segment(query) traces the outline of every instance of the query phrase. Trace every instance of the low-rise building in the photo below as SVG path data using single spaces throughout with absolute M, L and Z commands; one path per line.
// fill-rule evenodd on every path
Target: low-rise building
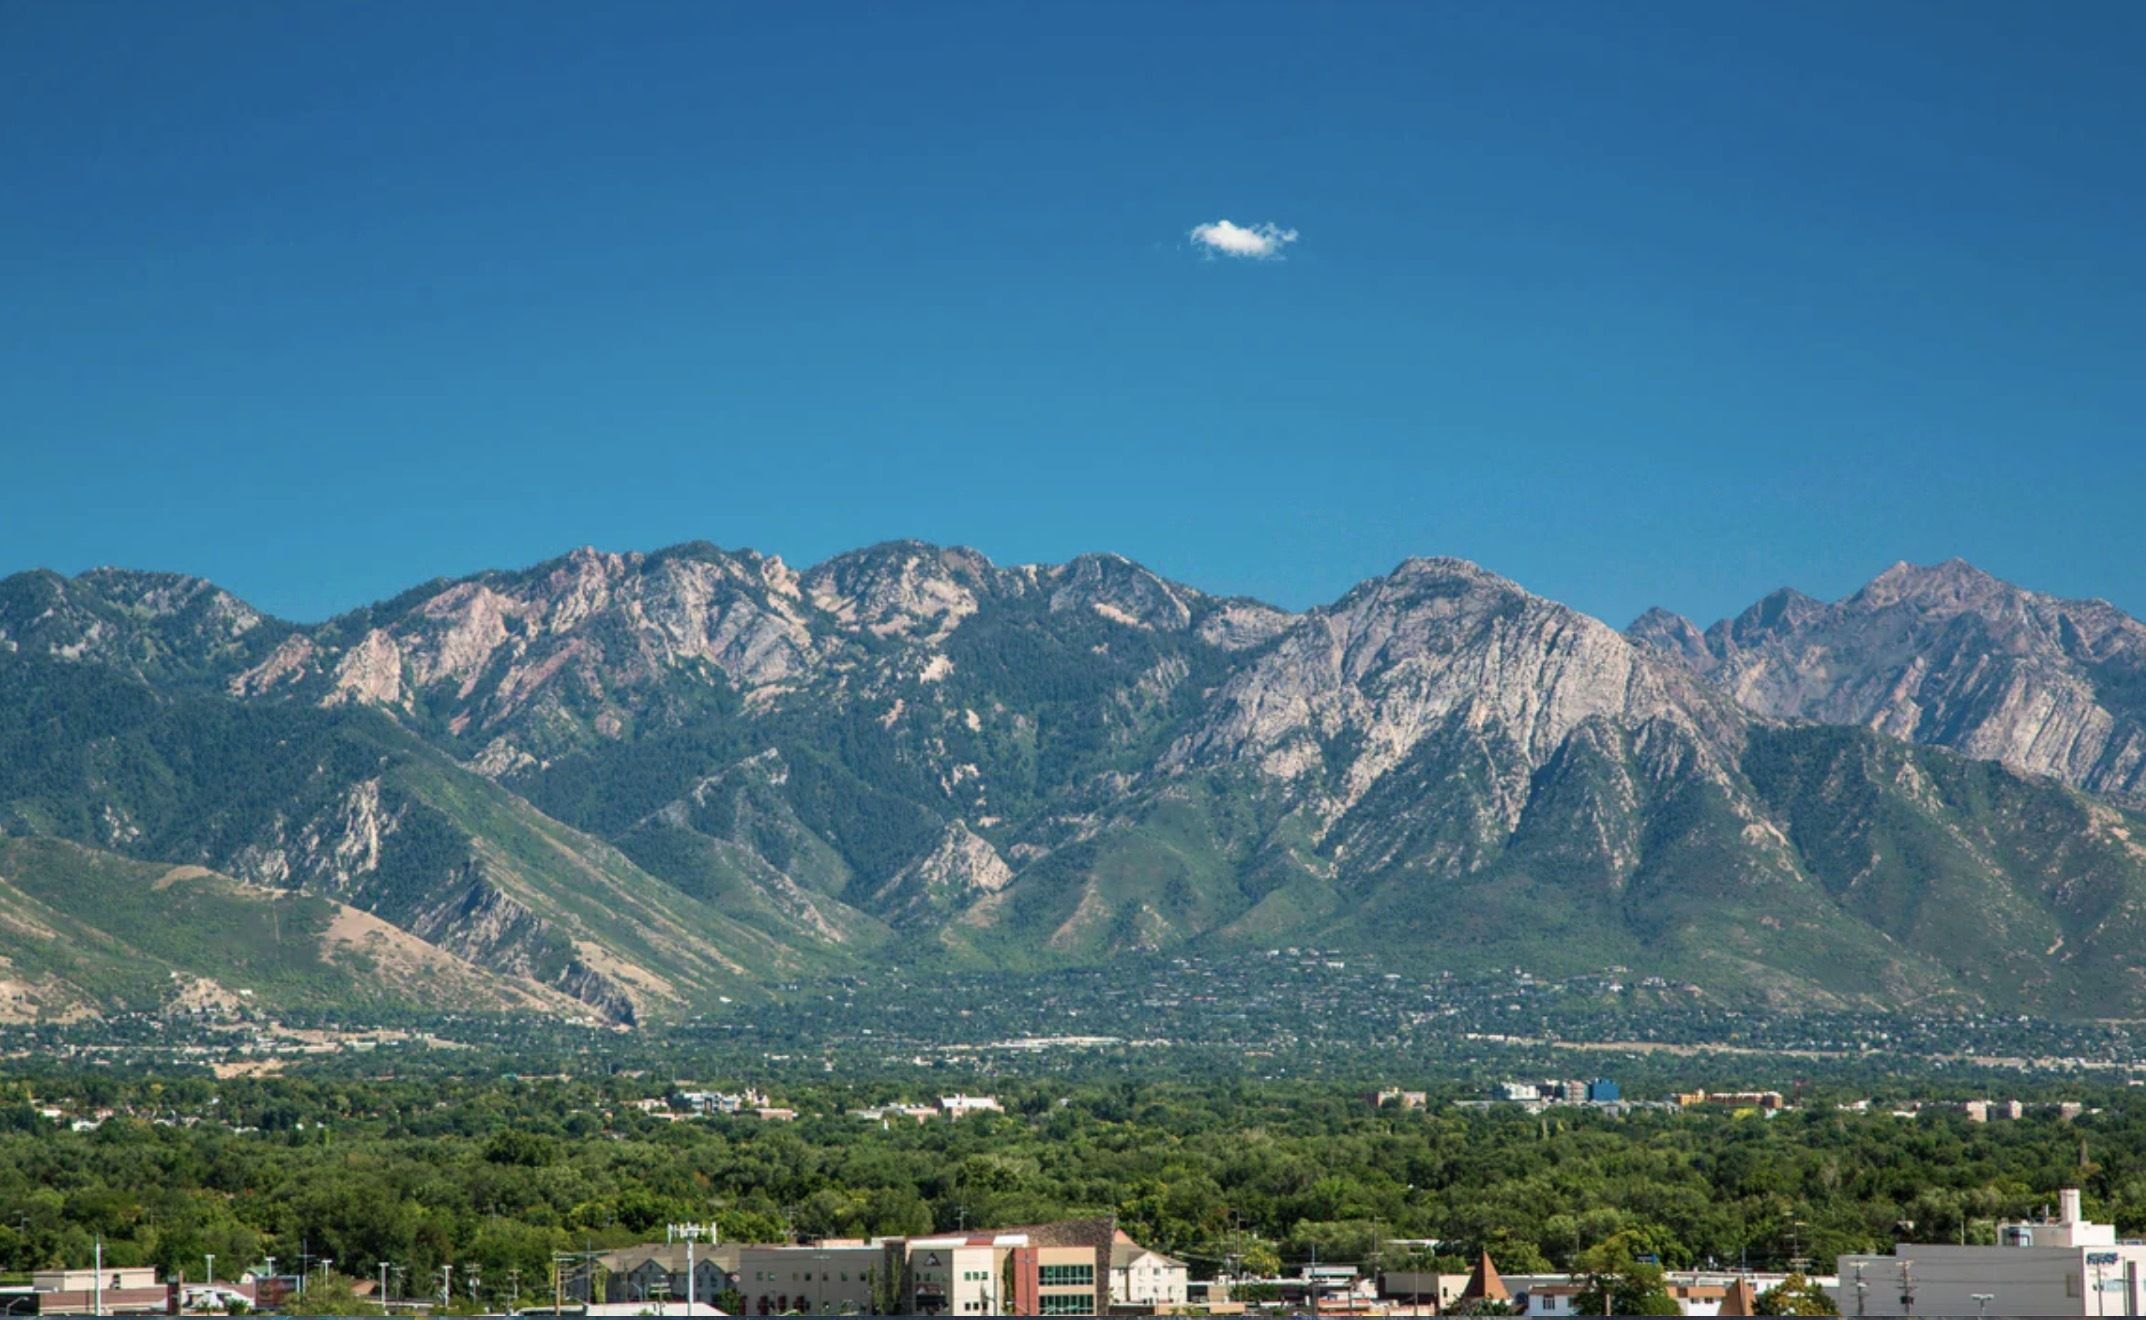
M 1111 1246 L 1108 1302 L 1114 1306 L 1178 1306 L 1188 1303 L 1189 1269 L 1184 1261 L 1139 1245 L 1127 1237 Z
M 683 1107 L 695 1113 L 706 1115 L 733 1115 L 766 1107 L 769 1103 L 767 1095 L 754 1088 L 747 1088 L 737 1093 L 697 1090 L 679 1092 L 678 1101 Z
M 1678 1093 L 1674 1098 L 1679 1107 L 1715 1106 L 1778 1111 L 1788 1108 L 1784 1094 L 1777 1091 L 1754 1091 L 1710 1092 L 1702 1089 L 1691 1093 Z
M 171 1308 L 172 1290 L 158 1280 L 154 1267 L 109 1267 L 98 1269 L 39 1270 L 32 1275 L 30 1293 L 15 1314 L 67 1315 L 114 1314 L 162 1314 Z
M 1397 1304 L 1405 1304 L 1411 1311 L 1426 1308 L 1441 1312 L 1451 1309 L 1460 1299 L 1460 1294 L 1471 1278 L 1470 1274 L 1432 1271 L 1396 1270 L 1381 1272 L 1376 1279 L 1379 1299 Z
M 2000 1224 L 1997 1245 L 1898 1244 L 1889 1255 L 1842 1255 L 1833 1294 L 1844 1314 L 1878 1316 L 1927 1315 L 2138 1315 L 2146 1312 L 2146 1244 L 2119 1241 L 2113 1226 L 2085 1220 L 2078 1190 L 2060 1191 L 2057 1218 Z

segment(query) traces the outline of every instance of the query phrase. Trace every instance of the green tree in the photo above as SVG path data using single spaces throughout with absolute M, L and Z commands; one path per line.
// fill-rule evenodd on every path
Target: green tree
M 1839 1314 L 1837 1307 L 1827 1293 L 1801 1273 L 1791 1275 L 1781 1283 L 1760 1293 L 1756 1299 L 1756 1311 L 1760 1315 L 1830 1316 Z
M 1587 1315 L 1643 1315 L 1672 1316 L 1681 1314 L 1681 1309 L 1666 1287 L 1661 1266 L 1636 1259 L 1629 1234 L 1620 1234 L 1581 1253 L 1575 1265 L 1584 1285 L 1573 1301 L 1577 1312 Z
M 1278 1275 L 1282 1267 L 1280 1256 L 1274 1245 L 1264 1242 L 1253 1242 L 1244 1248 L 1241 1257 L 1241 1264 L 1246 1273 L 1256 1277 L 1272 1277 Z
M 352 1278 L 339 1274 L 322 1274 L 308 1278 L 302 1295 L 290 1299 L 287 1309 L 296 1314 L 327 1316 L 349 1316 L 378 1314 L 378 1303 L 357 1296 Z

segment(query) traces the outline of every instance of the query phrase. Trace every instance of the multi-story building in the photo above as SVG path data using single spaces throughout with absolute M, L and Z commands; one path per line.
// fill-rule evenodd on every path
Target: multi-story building
M 2078 1190 L 2060 1191 L 2057 1218 L 2000 1224 L 1997 1245 L 1897 1244 L 1890 1255 L 1849 1255 L 1840 1257 L 1835 1299 L 1844 1314 L 1879 1316 L 1924 1315 L 2146 1315 L 2146 1244 L 2119 1241 L 2113 1226 L 2084 1220 Z
M 1152 1306 L 1182 1306 L 1188 1302 L 1189 1270 L 1185 1262 L 1127 1240 L 1112 1243 L 1110 1258 L 1110 1276 L 1107 1300 L 1112 1305 Z
M 905 1287 L 912 1312 L 921 1315 L 1007 1315 L 1007 1264 L 1013 1250 L 1027 1242 L 1025 1238 L 1005 1239 L 989 1234 L 913 1239 L 906 1243 Z
M 734 1286 L 742 1299 L 744 1315 L 770 1315 L 797 1312 L 822 1315 L 873 1314 L 883 1309 L 882 1285 L 889 1267 L 887 1244 L 875 1242 L 825 1242 L 804 1246 L 776 1245 L 735 1247 Z
M 713 1248 L 697 1244 L 688 1276 L 688 1248 L 684 1242 L 653 1243 L 605 1253 L 597 1262 L 604 1274 L 603 1301 L 617 1303 L 673 1299 L 711 1302 L 734 1282 Z
M 1107 1276 L 1098 1275 L 1096 1250 L 1086 1246 L 1024 1246 L 1012 1251 L 1010 1286 L 1014 1314 L 1043 1316 L 1062 1315 L 1100 1315 L 1107 1307 Z

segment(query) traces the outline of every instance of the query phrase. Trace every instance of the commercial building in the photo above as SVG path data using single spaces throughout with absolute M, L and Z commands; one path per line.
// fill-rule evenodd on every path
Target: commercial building
M 1012 1250 L 1010 1276 L 1013 1314 L 1045 1316 L 1102 1314 L 1107 1302 L 1107 1278 L 1099 1276 L 1095 1250 L 1082 1246 L 1025 1246 Z
M 769 1245 L 735 1247 L 734 1286 L 743 1301 L 743 1315 L 771 1315 L 798 1312 L 823 1315 L 874 1314 L 880 1310 L 880 1289 L 889 1265 L 887 1244 L 877 1242 L 824 1242 L 809 1246 Z
M 154 1267 L 105 1268 L 101 1269 L 50 1270 L 34 1272 L 28 1292 L 14 1294 L 6 1301 L 11 1314 L 71 1315 L 160 1314 L 171 1309 L 172 1289 L 158 1281 Z
M 1997 1245 L 1898 1244 L 1890 1255 L 1842 1255 L 1834 1295 L 1844 1315 L 1957 1315 L 2136 1316 L 2146 1312 L 2146 1244 L 2119 1241 L 2113 1226 L 2084 1220 L 2078 1190 L 2060 1191 L 2056 1218 L 2000 1224 Z

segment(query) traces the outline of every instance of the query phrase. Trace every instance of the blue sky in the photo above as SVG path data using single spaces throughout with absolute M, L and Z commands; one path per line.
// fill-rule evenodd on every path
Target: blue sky
M 312 619 L 436 575 L 528 563 L 583 543 L 624 550 L 702 538 L 804 561 L 897 535 L 971 544 L 1006 562 L 1113 548 L 1203 587 L 1307 605 L 1416 553 L 1461 554 L 1619 624 L 1656 601 L 1710 620 L 1785 582 L 1837 596 L 1896 560 L 1964 556 L 2027 585 L 2146 609 L 2146 89 L 2146 7 L 2134 5 L 1152 4 L 1006 5 L 0 3 L 0 570 L 118 563 L 204 573 L 270 610 Z M 1189 231 L 1221 220 L 1295 231 L 1274 260 L 1205 255 Z

